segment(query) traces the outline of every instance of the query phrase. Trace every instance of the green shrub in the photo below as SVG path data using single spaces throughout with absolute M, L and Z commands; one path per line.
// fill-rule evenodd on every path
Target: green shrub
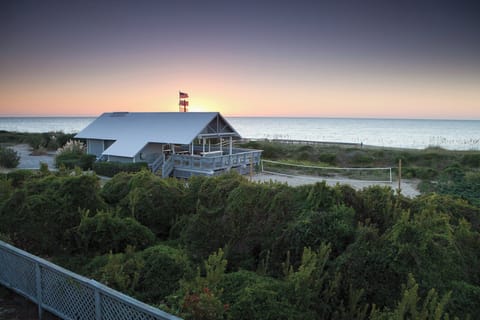
M 43 146 L 44 148 L 46 144 L 46 142 L 40 133 L 32 133 L 25 136 L 25 140 L 24 141 L 28 143 L 34 150 L 36 150 Z
M 0 166 L 7 168 L 13 168 L 17 167 L 20 161 L 20 157 L 18 156 L 17 152 L 13 150 L 13 149 L 0 147 Z
M 402 177 L 407 178 L 427 179 L 431 179 L 435 178 L 438 174 L 438 173 L 435 169 L 424 167 L 415 167 L 411 166 L 413 167 L 404 167 L 402 170 Z
M 197 273 L 195 277 L 181 281 L 179 290 L 167 298 L 174 309 L 178 310 L 179 314 L 185 319 L 200 319 L 207 320 L 224 319 L 228 310 L 227 306 L 223 304 L 221 298 L 223 290 L 221 287 L 221 283 L 225 275 L 225 271 L 227 263 L 222 248 L 210 255 L 204 263 L 202 273 L 200 266 L 197 270 Z
M 262 254 L 268 250 L 275 238 L 274 234 L 280 234 L 284 221 L 294 215 L 293 198 L 296 194 L 293 188 L 279 184 L 251 184 L 236 174 L 235 179 L 224 176 L 206 179 L 200 188 L 195 214 L 191 215 L 185 220 L 181 236 L 183 242 L 195 259 L 205 258 L 209 253 L 228 244 L 227 255 L 231 268 L 242 268 L 250 270 L 255 270 Z
M 480 286 L 471 284 L 461 281 L 461 282 L 455 280 L 452 284 L 453 290 L 450 302 L 447 309 L 450 313 L 458 316 L 462 316 L 467 319 L 477 314 L 480 309 Z
M 149 171 L 144 170 L 134 175 L 133 175 L 129 183 L 130 190 L 126 200 L 129 213 L 141 223 L 151 229 L 157 237 L 164 239 L 168 238 L 170 230 L 177 218 L 185 212 L 183 199 L 184 195 L 182 183 L 175 179 L 163 179 L 154 175 Z
M 89 155 L 85 153 L 86 149 L 85 145 L 81 141 L 75 140 L 69 140 L 65 145 L 57 150 L 57 154 L 55 158 L 55 164 L 58 169 L 63 166 L 68 169 L 72 169 L 77 166 L 83 170 L 88 170 L 93 168 L 93 164 L 96 158 L 96 155 Z
M 107 181 L 104 185 L 100 192 L 100 194 L 105 201 L 107 203 L 114 206 L 119 205 L 121 200 L 125 198 L 128 194 L 130 190 L 130 186 L 129 183 L 133 175 L 132 173 L 120 172 Z
M 141 171 L 143 169 L 147 169 L 149 165 L 145 162 L 130 163 L 112 162 L 94 162 L 92 169 L 99 175 L 110 177 L 112 177 L 117 174 L 121 172 L 128 172 L 132 173 Z
M 4 130 L 0 130 L 0 143 L 21 143 L 23 139 L 23 133 L 13 132 L 8 131 Z
M 25 169 L 21 169 L 19 170 L 12 171 L 8 173 L 7 174 L 7 178 L 11 180 L 12 186 L 17 187 L 21 187 L 24 183 L 26 181 L 33 176 L 37 175 L 34 171 Z
M 364 223 L 371 223 L 377 226 L 382 233 L 384 231 L 389 227 L 394 224 L 398 211 L 396 207 L 396 197 L 393 190 L 389 187 L 376 185 L 365 188 L 358 193 L 359 196 L 362 200 L 361 207 L 356 209 L 357 220 L 358 220 Z
M 303 250 L 303 246 L 311 247 L 313 249 L 317 249 L 322 242 L 328 242 L 332 244 L 333 248 L 333 254 L 336 256 L 343 252 L 348 245 L 354 240 L 355 221 L 354 219 L 355 213 L 352 208 L 341 206 L 337 206 L 324 211 L 306 211 L 300 214 L 295 221 L 289 224 L 282 238 L 284 244 L 284 248 L 290 251 L 295 261 L 299 261 Z
M 349 286 L 358 289 L 364 289 L 365 300 L 380 306 L 392 306 L 395 300 L 397 299 L 401 284 L 404 279 L 392 266 L 394 261 L 392 257 L 392 250 L 388 245 L 381 237 L 377 228 L 370 226 L 358 225 L 356 232 L 356 237 L 355 242 L 348 246 L 339 258 L 335 262 L 342 279 L 344 290 L 348 290 Z
M 0 208 L 2 204 L 2 203 L 9 198 L 14 191 L 14 187 L 12 185 L 11 180 L 8 179 L 6 175 L 2 176 L 0 176 Z
M 311 160 L 312 156 L 309 152 L 303 151 L 304 152 L 300 152 L 296 154 L 296 159 L 299 160 L 305 161 L 307 160 Z
M 132 218 L 123 218 L 117 217 L 108 212 L 100 212 L 92 217 L 84 216 L 75 231 L 77 242 L 74 246 L 78 250 L 85 253 L 90 252 L 106 253 L 111 252 L 115 253 L 122 252 L 129 246 L 142 249 L 154 243 L 155 238 L 152 232 L 147 228 Z
M 271 159 L 273 160 L 275 159 L 279 159 L 285 156 L 284 147 L 284 145 L 277 143 L 263 143 L 265 144 L 260 144 L 260 149 L 263 150 L 262 154 L 262 158 L 263 157 L 267 159 Z
M 440 178 L 441 180 L 445 180 L 457 182 L 463 180 L 465 176 L 465 172 L 463 168 L 457 163 L 455 163 L 445 168 L 441 173 Z
M 336 154 L 332 153 L 322 153 L 318 155 L 318 159 L 321 163 L 322 162 L 330 164 L 335 164 L 336 162 Z
M 180 280 L 184 278 L 191 278 L 193 274 L 193 270 L 185 252 L 179 249 L 164 245 L 158 245 L 150 247 L 139 253 L 144 263 L 136 290 L 140 299 L 147 302 L 154 303 L 159 303 L 167 296 L 179 289 L 180 285 Z
M 84 170 L 89 170 L 93 168 L 93 165 L 96 159 L 95 155 L 84 154 L 68 153 L 64 153 L 56 156 L 55 159 L 55 165 L 58 169 L 62 166 L 68 169 L 72 169 L 78 167 Z
M 351 163 L 355 165 L 365 165 L 369 166 L 370 165 L 374 162 L 375 158 L 367 152 L 357 151 L 353 151 L 351 157 Z
M 94 258 L 87 268 L 95 270 L 89 276 L 94 278 L 106 285 L 124 293 L 135 297 L 137 292 L 135 288 L 138 285 L 141 273 L 145 264 L 145 263 L 140 254 L 136 253 L 133 247 L 128 246 L 124 253 L 110 254 Z
M 460 162 L 464 165 L 469 166 L 475 168 L 479 168 L 480 166 L 480 153 L 474 153 L 470 154 L 465 154 Z
M 35 150 L 39 149 L 56 150 L 59 146 L 63 146 L 67 141 L 72 139 L 76 135 L 71 133 L 55 132 L 36 133 L 22 132 L 12 132 L 0 130 L 0 143 L 15 143 L 13 144 L 25 143 L 29 144 Z
M 4 203 L 0 212 L 0 227 L 12 235 L 12 240 L 18 245 L 32 252 L 49 254 L 63 251 L 67 242 L 68 231 L 80 223 L 83 212 L 94 212 L 106 206 L 98 194 L 99 182 L 97 177 L 85 175 L 60 177 L 53 175 L 35 178 L 24 182 L 22 187 L 17 189 Z
M 253 283 L 242 290 L 238 295 L 237 299 L 230 309 L 231 319 L 270 319 L 274 320 L 291 319 L 313 319 L 313 317 L 309 317 L 304 314 L 309 311 L 296 309 L 294 305 L 290 304 L 283 294 L 278 294 L 285 292 L 286 288 L 284 283 L 270 278 L 269 281 L 261 281 Z

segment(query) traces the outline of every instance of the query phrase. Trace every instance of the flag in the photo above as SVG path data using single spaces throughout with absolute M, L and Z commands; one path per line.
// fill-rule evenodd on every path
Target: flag
M 189 102 L 185 100 L 180 100 L 179 103 L 180 106 L 188 106 L 189 104 Z
M 179 97 L 180 99 L 184 99 L 189 97 L 188 94 L 180 91 L 179 93 Z

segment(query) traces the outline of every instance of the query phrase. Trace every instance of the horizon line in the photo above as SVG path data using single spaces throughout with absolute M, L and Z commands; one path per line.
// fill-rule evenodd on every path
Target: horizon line
M 315 115 L 297 115 L 283 114 L 267 115 L 269 114 L 255 115 L 229 114 L 221 114 L 225 117 L 234 118 L 297 118 L 302 119 L 311 118 L 334 119 L 354 119 L 377 120 L 440 120 L 449 121 L 447 120 L 456 121 L 479 121 L 480 117 L 478 118 L 467 117 L 459 118 L 436 117 L 418 116 L 407 117 L 403 116 L 399 117 L 391 116 L 353 116 Z M 97 114 L 25 114 L 0 114 L 0 118 L 95 118 L 100 116 L 104 112 Z M 157 111 L 160 112 L 172 112 L 170 111 Z M 130 113 L 136 113 L 135 111 Z

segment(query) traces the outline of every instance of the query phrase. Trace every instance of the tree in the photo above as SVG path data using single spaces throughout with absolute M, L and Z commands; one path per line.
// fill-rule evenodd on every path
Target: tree
M 410 319 L 439 320 L 443 319 L 448 320 L 449 318 L 448 314 L 445 312 L 445 308 L 451 296 L 451 291 L 440 298 L 435 289 L 431 289 L 423 300 L 423 303 L 419 294 L 419 286 L 416 282 L 414 277 L 409 273 L 407 284 L 402 286 L 402 291 L 401 298 L 397 303 L 395 308 L 391 311 L 387 308 L 381 311 L 374 306 L 370 317 L 372 320 L 376 320 L 399 319 L 397 320 Z

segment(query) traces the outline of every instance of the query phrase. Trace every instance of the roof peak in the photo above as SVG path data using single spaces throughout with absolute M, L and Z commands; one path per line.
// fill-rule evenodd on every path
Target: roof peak
M 220 114 L 220 112 L 216 111 L 204 111 L 180 112 L 160 112 L 162 111 L 157 112 L 153 111 L 139 112 L 117 111 L 114 111 L 110 112 L 106 112 L 102 114 Z

